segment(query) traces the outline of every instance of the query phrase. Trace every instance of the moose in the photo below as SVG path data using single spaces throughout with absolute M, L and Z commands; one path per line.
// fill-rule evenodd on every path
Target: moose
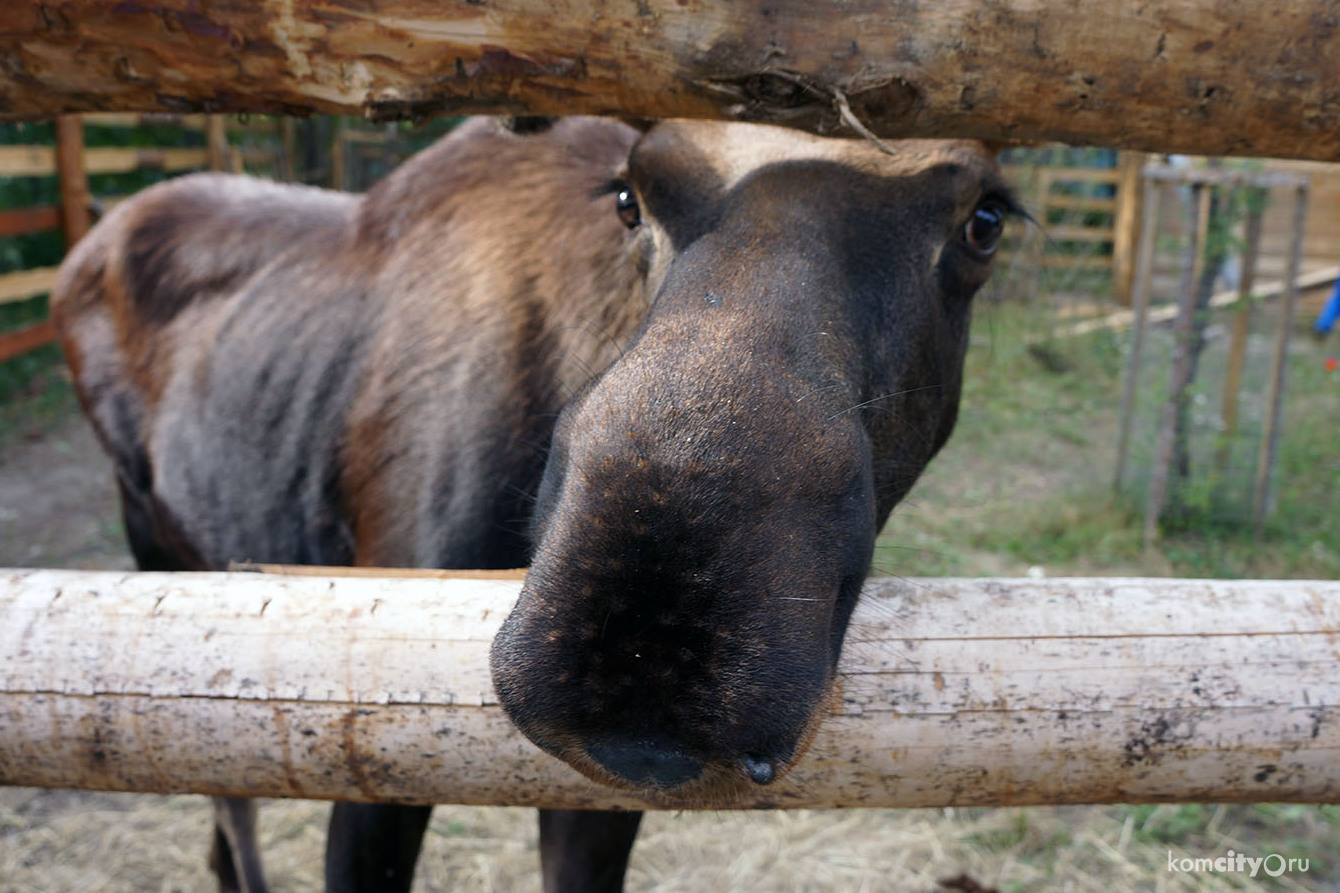
M 129 543 L 141 570 L 218 570 L 235 561 L 434 568 L 530 568 L 522 593 L 491 648 L 495 689 L 510 719 L 535 744 L 597 781 L 683 804 L 729 801 L 733 793 L 776 782 L 801 758 L 828 705 L 845 630 L 871 562 L 877 531 L 951 433 L 956 419 L 972 298 L 988 277 L 1006 219 L 1018 208 L 987 147 L 970 141 L 875 142 L 827 138 L 758 125 L 665 121 L 640 129 L 608 119 L 473 119 L 360 197 L 207 173 L 163 183 L 114 208 L 70 255 L 60 272 L 52 307 L 82 405 L 115 463 Z M 408 890 L 430 807 L 337 803 L 333 810 L 325 860 L 328 891 Z M 549 891 L 619 890 L 641 815 L 635 812 L 540 811 L 543 886 Z M 223 890 L 264 891 L 250 800 L 217 800 L 212 862 Z

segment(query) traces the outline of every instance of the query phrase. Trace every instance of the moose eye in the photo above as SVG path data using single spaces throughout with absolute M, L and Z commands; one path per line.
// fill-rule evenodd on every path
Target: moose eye
M 640 225 L 641 221 L 640 208 L 635 194 L 630 186 L 625 183 L 617 183 L 615 188 L 616 204 L 616 212 L 620 220 L 627 228 L 632 229 Z
M 965 225 L 963 239 L 968 248 L 981 257 L 990 257 L 996 250 L 1003 232 L 1008 211 L 1004 206 L 996 201 L 987 200 L 979 204 Z

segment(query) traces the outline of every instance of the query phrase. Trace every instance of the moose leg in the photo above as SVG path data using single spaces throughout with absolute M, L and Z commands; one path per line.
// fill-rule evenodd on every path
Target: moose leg
M 333 808 L 327 840 L 325 867 L 326 893 L 407 893 L 410 889 L 415 865 L 433 808 L 375 804 L 336 803 Z
M 625 871 L 643 813 L 588 810 L 543 810 L 539 811 L 541 863 L 544 893 L 620 893 L 623 889 Z
M 215 827 L 208 863 L 217 876 L 221 893 L 266 893 L 267 887 L 264 879 L 256 836 L 257 807 L 254 801 L 242 798 L 213 798 Z M 172 538 L 154 524 L 153 499 L 132 483 L 124 469 L 118 469 L 118 480 L 126 537 L 140 571 L 181 571 L 202 569 L 199 560 L 171 547 L 169 542 Z
M 118 468 L 118 482 L 124 526 L 128 543 L 139 571 L 182 571 L 203 569 L 188 564 L 163 544 L 155 533 L 152 517 L 151 499 L 142 494 L 141 490 L 127 481 L 127 473 Z
M 214 797 L 215 828 L 214 843 L 210 858 L 210 865 L 218 876 L 220 890 L 225 893 L 266 893 L 267 887 L 262 873 L 256 836 L 257 805 L 253 799 Z

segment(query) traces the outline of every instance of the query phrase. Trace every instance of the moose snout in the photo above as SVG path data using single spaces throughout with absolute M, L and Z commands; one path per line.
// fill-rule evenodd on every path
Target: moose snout
M 862 430 L 845 419 L 791 411 L 802 388 L 771 375 L 742 398 L 690 389 L 636 401 L 637 414 L 622 408 L 637 386 L 640 357 L 632 357 L 597 386 L 561 421 L 541 492 L 539 541 L 521 597 L 493 643 L 492 662 L 496 690 L 512 721 L 535 743 L 598 782 L 684 800 L 731 796 L 781 779 L 804 751 L 825 712 L 845 625 L 868 565 L 876 517 Z M 705 376 L 684 376 L 677 380 L 701 387 Z M 790 410 L 783 428 L 769 423 Z
M 703 769 L 701 762 L 683 751 L 683 747 L 663 738 L 614 738 L 592 743 L 587 748 L 588 755 L 603 768 L 619 778 L 638 787 L 673 789 L 701 777 Z
M 550 556 L 536 561 L 516 608 L 494 640 L 493 671 L 498 694 L 514 723 L 535 743 L 593 779 L 614 786 L 664 794 L 716 792 L 726 796 L 745 787 L 767 784 L 781 776 L 805 744 L 832 679 L 825 610 L 813 610 L 823 599 L 789 602 L 774 598 L 743 572 L 729 580 L 692 579 L 712 574 L 701 565 L 681 573 L 635 565 L 633 578 L 618 579 L 620 560 L 606 557 L 598 575 L 571 556 L 556 564 Z
M 495 640 L 493 654 L 494 683 L 511 720 L 536 744 L 598 782 L 653 794 L 725 797 L 779 779 L 804 749 L 822 712 L 833 677 L 826 611 L 787 610 L 785 601 L 732 584 L 723 590 L 701 590 L 682 580 L 648 580 L 637 590 L 591 582 L 567 573 L 553 589 L 547 563 L 536 563 L 518 605 Z M 810 608 L 824 600 L 794 602 Z
M 665 738 L 617 738 L 591 744 L 587 750 L 591 758 L 610 773 L 635 786 L 670 790 L 697 780 L 703 773 L 703 763 L 686 753 L 681 746 Z M 750 780 L 760 786 L 770 784 L 777 776 L 777 760 L 751 753 L 740 756 L 739 767 Z

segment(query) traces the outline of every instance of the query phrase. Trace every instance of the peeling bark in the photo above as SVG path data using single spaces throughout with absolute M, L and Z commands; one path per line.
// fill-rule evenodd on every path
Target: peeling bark
M 527 0 L 441 3 L 436 0 L 269 0 L 263 3 L 199 3 L 194 0 L 82 0 L 78 3 L 30 2 L 0 7 L 0 118 L 14 120 L 83 111 L 324 113 L 363 114 L 380 120 L 448 114 L 617 114 L 640 118 L 693 117 L 775 122 L 821 131 L 841 130 L 839 93 L 876 136 L 966 136 L 1007 143 L 1049 140 L 1169 152 L 1285 156 L 1340 161 L 1340 17 L 1326 0 L 1267 5 L 1249 0 L 1144 3 L 951 0 L 932 4 L 814 0 L 647 0 L 634 4 L 587 0 L 556 4 Z

